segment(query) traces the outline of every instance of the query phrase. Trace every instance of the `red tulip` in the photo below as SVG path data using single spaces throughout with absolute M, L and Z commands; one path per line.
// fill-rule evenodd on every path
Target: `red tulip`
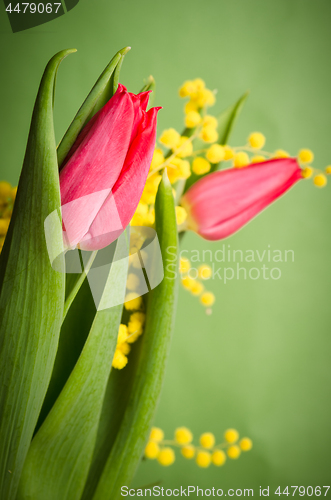
M 60 180 L 62 215 L 66 248 L 73 248 L 77 246 L 84 250 L 95 250 L 103 248 L 115 240 L 129 223 L 136 209 L 142 193 L 152 159 L 156 136 L 156 119 L 159 108 L 153 108 L 146 112 L 148 102 L 149 92 L 144 92 L 137 95 L 128 92 L 124 85 L 119 85 L 117 92 L 83 129 L 69 153 L 64 166 L 60 173 Z
M 182 203 L 188 212 L 188 226 L 207 240 L 217 240 L 225 238 L 237 231 L 295 184 L 302 176 L 301 171 L 295 159 L 291 158 L 270 160 L 262 163 L 253 164 L 243 168 L 233 168 L 226 170 L 214 172 L 198 181 L 188 190 L 182 198 Z

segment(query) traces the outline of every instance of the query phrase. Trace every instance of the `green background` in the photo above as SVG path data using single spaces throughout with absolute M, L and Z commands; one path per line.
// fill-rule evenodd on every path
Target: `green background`
M 283 270 L 280 280 L 232 280 L 226 284 L 217 278 L 206 285 L 218 296 L 211 316 L 207 316 L 196 298 L 181 289 L 175 334 L 163 394 L 156 421 L 170 438 L 176 426 L 189 426 L 196 436 L 205 431 L 213 431 L 220 442 L 225 428 L 234 427 L 254 440 L 253 450 L 219 469 L 214 467 L 204 470 L 178 456 L 175 465 L 166 469 L 151 461 L 142 464 L 135 480 L 135 487 L 161 480 L 164 487 L 196 485 L 202 488 L 254 488 L 257 497 L 259 486 L 270 487 L 271 493 L 280 485 L 330 485 L 331 414 L 330 395 L 330 313 L 329 300 L 331 272 L 329 223 L 331 203 L 331 185 L 320 191 L 309 180 L 300 183 L 289 193 L 225 243 L 234 249 L 263 251 L 268 248 L 294 251 L 295 261 L 275 265 Z M 42 72 L 48 59 L 62 48 L 77 47 L 78 53 L 66 59 L 59 71 L 55 112 L 57 139 L 61 137 L 76 110 L 103 68 L 116 51 L 126 45 L 133 46 L 123 65 L 121 81 L 132 91 L 138 91 L 144 79 L 151 73 L 157 81 L 156 104 L 164 106 L 159 118 L 159 131 L 170 126 L 182 129 L 182 104 L 176 91 L 184 79 L 203 77 L 210 89 L 218 88 L 216 111 L 220 111 L 248 89 L 252 92 L 230 143 L 242 145 L 251 131 L 260 129 L 267 137 L 266 149 L 284 148 L 294 155 L 303 146 L 315 151 L 315 166 L 323 168 L 331 162 L 330 138 L 331 122 L 330 63 L 330 22 L 331 6 L 329 0 L 204 0 L 133 1 L 81 0 L 73 10 L 55 21 L 14 35 L 2 5 L 0 26 L 1 62 L 0 107 L 1 111 L 0 176 L 16 184 L 22 163 L 33 105 Z M 183 248 L 216 251 L 224 242 L 209 243 L 190 233 L 183 241 Z

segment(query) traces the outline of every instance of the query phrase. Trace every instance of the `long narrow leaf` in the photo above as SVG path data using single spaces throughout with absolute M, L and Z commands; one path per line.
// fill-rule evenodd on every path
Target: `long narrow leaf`
M 78 500 L 81 496 L 91 462 L 104 395 L 112 363 L 122 311 L 122 304 L 112 308 L 99 310 L 96 315 L 87 340 L 81 355 L 62 392 L 32 442 L 24 467 L 19 489 L 18 500 L 60 500 Z M 117 240 L 115 255 L 101 301 L 112 296 L 124 300 L 128 260 L 123 258 L 126 245 L 125 234 Z
M 120 73 L 124 58 L 125 54 L 130 50 L 130 47 L 125 47 L 127 48 L 121 50 L 119 53 L 121 56 L 118 62 L 114 71 L 109 79 L 93 109 L 93 110 L 89 118 L 90 118 L 102 108 L 114 94 L 116 91 L 118 86 Z
M 174 322 L 177 291 L 177 282 L 172 272 L 174 263 L 172 259 L 178 254 L 178 242 L 174 202 L 171 186 L 165 171 L 157 195 L 155 208 L 156 212 L 156 229 L 161 248 L 164 268 L 164 278 L 160 285 L 149 293 L 147 310 L 146 325 L 142 339 L 141 354 L 138 361 L 132 388 L 121 426 L 115 442 L 103 471 L 93 500 L 116 500 L 121 497 L 121 486 L 130 484 L 141 459 L 155 414 L 160 395 L 169 352 L 171 338 Z
M 63 312 L 64 290 L 64 275 L 53 270 L 48 255 L 44 232 L 44 221 L 49 214 L 60 206 L 59 177 L 53 123 L 53 97 L 55 76 L 59 65 L 63 58 L 75 50 L 66 50 L 55 55 L 48 64 L 41 82 L 34 109 L 28 143 L 12 219 L 0 261 L 0 370 L 1 374 L 0 403 L 0 499 L 14 499 L 22 468 L 48 385 L 54 362 Z M 62 235 L 61 228 L 57 228 L 51 236 L 62 245 Z
M 75 141 L 80 132 L 89 119 L 91 118 L 98 108 L 97 107 L 98 101 L 103 98 L 105 89 L 106 89 L 106 93 L 110 91 L 107 86 L 119 62 L 123 60 L 124 55 L 130 50 L 130 47 L 125 47 L 117 53 L 107 66 L 88 95 L 62 139 L 58 147 L 58 162 L 61 167 L 63 162 Z M 114 87 L 112 83 L 112 93 Z M 110 98 L 112 94 L 108 97 Z

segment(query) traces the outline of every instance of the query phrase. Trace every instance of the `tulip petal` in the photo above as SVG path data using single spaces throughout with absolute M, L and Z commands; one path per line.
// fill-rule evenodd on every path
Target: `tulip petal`
M 100 249 L 113 242 L 127 226 L 132 218 L 140 199 L 147 177 L 153 154 L 156 136 L 156 123 L 157 113 L 160 108 L 152 108 L 147 113 L 145 112 L 136 137 L 132 143 L 129 150 L 122 170 L 120 175 L 107 199 L 95 218 L 88 232 L 80 243 L 80 247 L 85 250 L 93 250 Z
M 285 192 L 296 182 L 301 178 L 301 171 L 295 159 L 287 158 L 285 159 L 276 159 L 257 164 L 251 165 L 242 169 L 230 169 L 213 173 L 198 181 L 183 197 L 183 204 L 188 208 L 191 221 L 191 228 L 195 230 L 206 239 L 217 240 L 230 236 Z
M 100 209 L 119 176 L 129 147 L 134 118 L 134 112 L 131 98 L 122 85 L 113 97 L 91 120 L 81 133 L 82 137 L 77 139 L 78 146 L 63 169 L 60 174 L 61 194 L 62 206 L 67 205 L 64 215 L 64 225 L 71 247 L 74 247 L 87 232 L 96 214 Z M 80 202 L 72 205 L 72 202 L 82 198 Z M 93 194 L 90 201 L 86 197 Z M 78 212 L 76 206 L 80 206 Z

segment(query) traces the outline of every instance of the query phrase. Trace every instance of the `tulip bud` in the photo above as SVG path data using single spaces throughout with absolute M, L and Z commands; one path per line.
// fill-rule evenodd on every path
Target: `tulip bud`
M 233 168 L 212 173 L 199 180 L 186 192 L 181 201 L 188 214 L 188 228 L 195 231 L 207 240 L 217 240 L 225 238 L 237 231 L 296 183 L 302 176 L 301 170 L 294 158 L 284 158 L 271 160 L 261 163 L 253 164 L 241 169 Z
M 124 85 L 119 85 L 116 93 L 88 123 L 81 132 L 66 159 L 60 175 L 61 203 L 65 245 L 66 248 L 73 248 L 77 246 L 83 250 L 98 250 L 112 243 L 124 230 L 129 223 L 136 209 L 144 187 L 153 155 L 156 137 L 156 119 L 159 108 L 153 108 L 146 112 L 148 102 L 149 92 L 144 92 L 137 95 L 128 92 Z

